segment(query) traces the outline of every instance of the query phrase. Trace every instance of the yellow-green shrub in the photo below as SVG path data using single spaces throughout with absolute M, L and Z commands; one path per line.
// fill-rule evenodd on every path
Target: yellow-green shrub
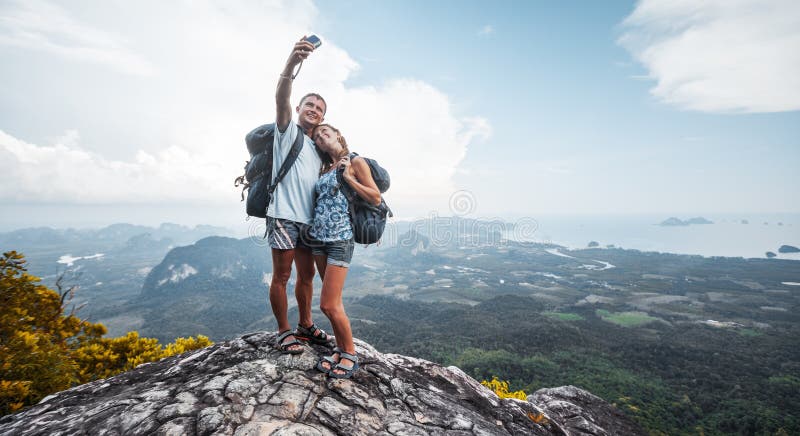
M 513 398 L 525 401 L 527 398 L 526 393 L 522 390 L 517 391 L 509 392 L 509 385 L 507 381 L 500 381 L 496 376 L 490 381 L 483 380 L 481 384 L 487 387 L 493 391 L 499 398 Z

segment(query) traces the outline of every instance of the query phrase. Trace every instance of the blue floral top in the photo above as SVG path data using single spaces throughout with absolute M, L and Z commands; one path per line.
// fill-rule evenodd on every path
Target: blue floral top
M 310 232 L 311 236 L 318 240 L 328 242 L 354 239 L 349 213 L 349 206 L 348 201 L 341 189 L 336 176 L 337 170 L 332 170 L 320 177 L 317 181 L 315 187 L 317 196 L 312 225 Z

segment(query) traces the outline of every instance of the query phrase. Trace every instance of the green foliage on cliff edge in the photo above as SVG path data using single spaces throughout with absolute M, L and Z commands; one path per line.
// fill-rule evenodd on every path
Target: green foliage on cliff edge
M 156 339 L 142 338 L 135 331 L 118 338 L 103 338 L 107 330 L 103 325 L 82 320 L 71 311 L 67 314 L 65 307 L 69 302 L 74 289 L 54 291 L 40 284 L 40 279 L 26 272 L 25 259 L 21 254 L 11 251 L 3 254 L 0 260 L 0 415 L 11 413 L 36 403 L 46 396 L 79 384 L 111 376 L 129 370 L 142 363 L 155 361 L 168 356 L 207 346 L 212 343 L 204 336 L 181 338 L 164 347 Z

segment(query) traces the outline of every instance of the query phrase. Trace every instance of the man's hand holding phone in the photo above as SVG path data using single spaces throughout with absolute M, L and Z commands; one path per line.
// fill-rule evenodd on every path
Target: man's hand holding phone
M 321 45 L 321 41 L 315 34 L 307 37 L 305 36 L 299 41 L 295 43 L 294 48 L 288 59 L 281 77 L 285 79 L 294 80 L 299 72 L 303 62 L 310 54 L 313 51 Z M 292 72 L 296 66 L 298 66 L 296 71 Z
M 321 40 L 313 34 L 309 37 L 304 37 L 295 44 L 292 52 L 287 62 L 287 67 L 294 68 L 309 56 L 315 49 L 321 45 Z

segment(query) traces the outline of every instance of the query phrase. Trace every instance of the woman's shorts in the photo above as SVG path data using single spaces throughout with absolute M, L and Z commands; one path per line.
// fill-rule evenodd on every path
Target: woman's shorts
M 311 248 L 312 254 L 316 256 L 327 255 L 327 264 L 341 267 L 348 268 L 352 258 L 355 244 L 353 239 L 348 240 L 334 241 L 321 241 L 315 240 L 310 244 Z

